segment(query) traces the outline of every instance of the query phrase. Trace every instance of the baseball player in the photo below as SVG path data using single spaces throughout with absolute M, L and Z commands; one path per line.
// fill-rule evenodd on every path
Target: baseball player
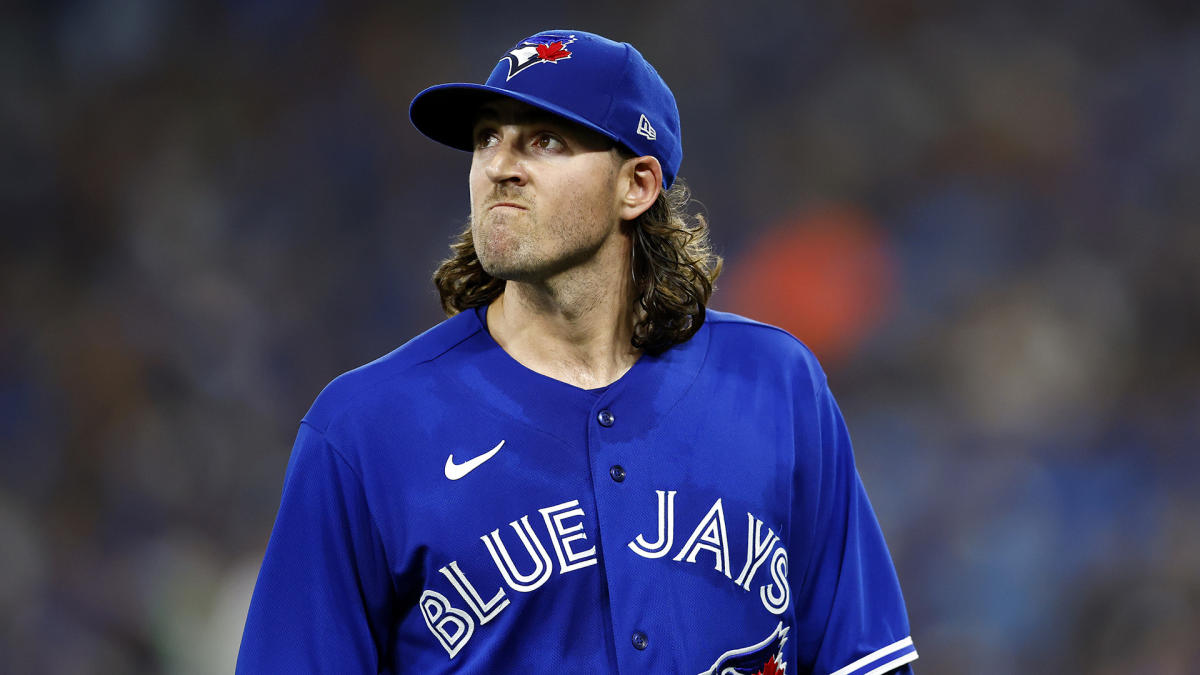
M 808 349 L 780 329 L 705 308 L 721 263 L 709 250 L 706 225 L 685 215 L 686 196 L 674 184 L 682 156 L 678 112 L 670 89 L 636 49 L 583 31 L 556 30 L 539 33 L 506 50 L 484 84 L 447 84 L 426 89 L 413 100 L 409 114 L 416 128 L 434 140 L 470 153 L 470 223 L 434 277 L 450 318 L 386 356 L 334 379 L 304 416 L 287 470 L 280 507 L 252 600 L 238 660 L 238 672 L 831 674 L 909 673 L 916 656 L 894 567 L 854 465 L 849 436 L 821 369 Z

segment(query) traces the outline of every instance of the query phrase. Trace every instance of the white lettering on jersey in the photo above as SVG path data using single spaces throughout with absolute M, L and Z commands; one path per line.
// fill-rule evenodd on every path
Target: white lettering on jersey
M 453 659 L 469 641 L 474 631 L 474 622 L 467 613 L 451 606 L 446 597 L 434 590 L 425 590 L 419 600 L 420 610 L 425 621 L 430 630 Z
M 732 578 L 729 561 L 728 540 L 721 498 L 719 497 L 695 529 L 684 546 L 673 560 L 680 561 L 686 559 L 690 563 L 696 563 L 696 556 L 701 549 L 713 552 L 715 559 L 714 569 L 724 573 L 727 577 Z
M 647 542 L 642 534 L 637 535 L 634 541 L 628 543 L 628 547 L 640 556 L 651 559 L 659 558 L 668 554 L 673 544 L 674 524 L 674 499 L 677 491 L 673 490 L 668 492 L 656 490 L 658 503 L 657 530 L 657 538 L 654 543 Z
M 574 550 L 571 542 L 587 539 L 581 522 L 568 526 L 563 522 L 570 518 L 583 518 L 585 514 L 579 506 L 578 499 L 560 504 L 540 509 L 548 530 L 551 536 L 551 540 L 560 563 L 560 574 L 597 564 L 596 547 L 581 551 Z
M 480 626 L 485 625 L 497 616 L 511 602 L 505 595 L 504 588 L 499 588 L 490 600 L 485 603 L 479 593 L 459 568 L 457 561 L 453 561 L 448 565 L 437 570 L 446 577 L 462 597 L 477 618 Z
M 537 589 L 551 577 L 552 563 L 543 545 L 533 531 L 529 523 L 529 516 L 525 515 L 518 521 L 508 523 L 516 532 L 534 564 L 534 568 L 529 574 L 521 574 L 517 569 L 497 529 L 481 538 L 509 587 L 516 591 L 527 593 Z
M 770 571 L 774 584 L 765 584 L 760 587 L 760 597 L 764 606 L 768 610 L 777 615 L 783 614 L 789 603 L 789 597 L 790 593 L 787 579 L 788 571 L 788 556 L 785 548 L 779 547 L 774 552 L 771 558 Z
M 769 561 L 770 580 L 759 587 L 760 602 L 771 614 L 782 615 L 790 604 L 790 587 L 788 583 L 788 554 L 778 535 L 751 513 L 747 512 L 746 560 L 736 580 L 732 578 L 729 545 L 722 499 L 718 497 L 672 560 L 695 564 L 700 551 L 714 554 L 714 568 L 748 593 L 760 568 Z M 425 590 L 419 600 L 420 611 L 428 627 L 453 660 L 471 638 L 477 625 L 482 627 L 494 619 L 512 603 L 503 585 L 486 601 L 460 568 L 457 561 L 452 561 L 438 570 L 450 583 L 470 611 L 452 606 L 446 596 L 434 590 Z M 531 525 L 528 514 L 508 523 L 516 534 L 528 556 L 532 569 L 524 573 L 519 570 L 498 528 L 480 538 L 508 587 L 520 593 L 529 593 L 542 587 L 553 575 L 553 560 Z M 588 542 L 584 524 L 587 515 L 577 499 L 539 509 L 558 560 L 561 574 L 599 564 L 597 546 L 584 549 Z M 640 533 L 626 545 L 641 558 L 664 558 L 671 552 L 674 540 L 676 491 L 657 490 L 657 539 L 651 543 Z
M 751 580 L 758 569 L 767 559 L 778 537 L 767 527 L 767 537 L 761 540 L 759 536 L 763 528 L 764 523 L 747 511 L 748 522 L 747 539 L 747 552 L 746 561 L 736 583 L 748 591 L 750 590 Z

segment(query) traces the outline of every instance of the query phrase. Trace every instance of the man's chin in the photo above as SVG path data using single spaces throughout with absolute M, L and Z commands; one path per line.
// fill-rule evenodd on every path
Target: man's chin
M 530 271 L 523 265 L 515 264 L 511 261 L 499 260 L 480 256 L 480 265 L 486 273 L 494 278 L 509 281 L 527 281 L 530 275 Z
M 543 283 L 561 275 L 582 264 L 595 255 L 595 251 L 590 249 L 577 251 L 573 254 L 559 258 L 526 259 L 516 259 L 490 255 L 479 255 L 481 267 L 493 278 L 522 283 Z
M 536 282 L 544 278 L 545 275 L 541 275 L 527 270 L 511 268 L 494 268 L 490 269 L 485 266 L 484 270 L 492 277 L 500 280 L 521 283 L 529 283 Z
M 555 271 L 547 267 L 528 264 L 521 264 L 509 261 L 485 261 L 481 260 L 481 265 L 486 273 L 497 279 L 521 283 L 536 283 L 544 281 L 554 275 Z

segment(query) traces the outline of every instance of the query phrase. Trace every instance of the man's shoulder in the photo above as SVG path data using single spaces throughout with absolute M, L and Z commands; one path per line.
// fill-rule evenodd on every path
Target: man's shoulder
M 732 313 L 709 309 L 706 313 L 706 322 L 710 327 L 714 340 L 757 350 L 767 350 L 773 355 L 815 360 L 813 353 L 803 342 L 782 328 Z
M 732 360 L 791 372 L 804 371 L 816 382 L 824 381 L 825 375 L 814 353 L 799 339 L 780 327 L 758 321 L 736 314 L 709 309 L 706 313 L 706 321 L 710 334 L 710 354 L 727 361 Z
M 323 389 L 304 418 L 306 422 L 323 430 L 331 420 L 351 408 L 369 407 L 372 401 L 406 395 L 422 388 L 422 381 L 434 377 L 434 369 L 427 367 L 452 354 L 457 347 L 478 333 L 483 327 L 473 311 L 468 310 L 437 324 L 384 356 L 339 375 Z

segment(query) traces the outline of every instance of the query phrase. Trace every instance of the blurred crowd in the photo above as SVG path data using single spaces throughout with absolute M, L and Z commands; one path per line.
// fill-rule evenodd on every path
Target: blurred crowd
M 229 673 L 250 593 L 272 523 L 296 423 L 326 381 L 409 340 L 442 317 L 429 277 L 467 215 L 466 155 L 432 145 L 407 124 L 408 100 L 430 83 L 483 79 L 498 56 L 519 38 L 551 26 L 587 29 L 636 44 L 674 89 L 682 112 L 685 155 L 682 169 L 728 263 L 712 305 L 786 326 L 822 357 L 854 438 L 858 463 L 898 565 L 924 673 L 1200 673 L 1200 236 L 1200 5 L 1186 0 L 860 0 L 555 4 L 324 2 L 317 0 L 61 0 L 5 3 L 0 10 L 0 650 L 0 673 Z

